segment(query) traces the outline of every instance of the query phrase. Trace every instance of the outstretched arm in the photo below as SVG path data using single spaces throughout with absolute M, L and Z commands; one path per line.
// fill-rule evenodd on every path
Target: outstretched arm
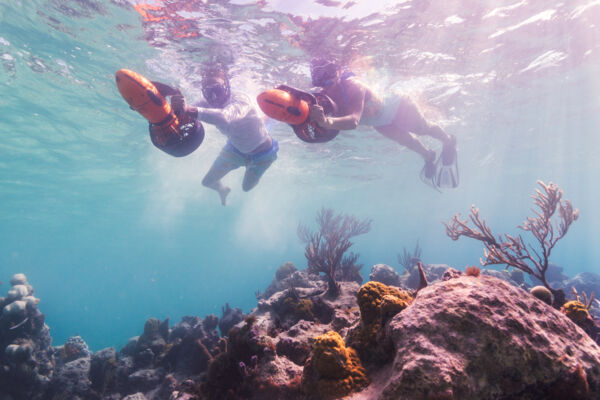
M 198 107 L 198 119 L 207 123 L 217 125 L 223 125 L 231 123 L 231 122 L 242 118 L 247 115 L 250 110 L 250 104 L 246 102 L 237 101 L 233 101 L 223 108 Z
M 327 129 L 348 130 L 356 129 L 358 125 L 362 115 L 364 107 L 364 101 L 366 93 L 366 87 L 353 79 L 340 83 L 346 85 L 346 96 L 348 103 L 349 113 L 340 117 L 325 117 L 322 106 L 312 105 L 310 109 L 310 118 L 320 126 Z
M 176 105 L 173 102 L 177 96 L 173 96 L 172 101 L 172 105 L 174 109 L 188 109 L 192 108 L 197 110 L 198 114 L 198 119 L 204 122 L 215 125 L 225 125 L 242 118 L 250 112 L 251 108 L 250 102 L 242 96 L 234 98 L 223 108 L 201 107 L 185 107 L 185 100 L 181 100 L 183 105 L 180 104 L 180 100 L 178 98 Z M 199 103 L 204 106 L 206 103 Z

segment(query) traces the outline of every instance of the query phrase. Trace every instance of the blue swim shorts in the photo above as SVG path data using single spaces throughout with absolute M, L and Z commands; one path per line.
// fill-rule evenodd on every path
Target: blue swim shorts
M 263 152 L 253 155 L 242 153 L 237 149 L 228 141 L 213 164 L 212 169 L 218 169 L 224 172 L 233 170 L 245 165 L 247 173 L 252 173 L 258 177 L 262 176 L 269 167 L 277 158 L 277 154 L 279 149 L 278 142 L 273 138 L 271 148 L 270 148 Z

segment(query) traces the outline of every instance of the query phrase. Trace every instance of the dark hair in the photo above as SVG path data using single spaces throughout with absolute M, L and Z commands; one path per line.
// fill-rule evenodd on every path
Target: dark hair
M 310 63 L 310 67 L 312 68 L 317 67 L 324 67 L 329 66 L 334 67 L 338 70 L 340 68 L 339 64 L 336 60 L 332 58 L 320 57 L 316 57 L 311 59 Z
M 310 70 L 312 82 L 313 86 L 325 87 L 331 84 L 333 80 L 336 75 L 340 70 L 339 65 L 333 60 L 325 58 L 312 58 L 310 64 Z

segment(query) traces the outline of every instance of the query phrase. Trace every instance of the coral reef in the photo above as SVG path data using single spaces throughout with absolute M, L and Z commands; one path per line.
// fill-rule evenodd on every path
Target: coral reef
M 307 398 L 300 388 L 304 366 L 310 356 L 314 337 L 321 335 L 328 331 L 334 330 L 342 334 L 358 322 L 360 316 L 356 304 L 356 294 L 359 288 L 355 282 L 339 282 L 340 288 L 339 295 L 335 298 L 326 295 L 327 282 L 306 270 L 299 270 L 285 277 L 282 281 L 293 282 L 304 282 L 306 287 L 296 287 L 292 285 L 273 294 L 268 298 L 259 300 L 258 307 L 253 310 L 243 323 L 237 325 L 231 329 L 227 338 L 222 338 L 222 348 L 214 357 L 196 393 L 202 399 L 257 399 L 272 398 L 303 399 Z M 281 283 L 276 276 L 274 282 Z
M 231 308 L 227 302 L 223 308 L 222 306 L 222 316 L 218 323 L 219 330 L 222 336 L 226 335 L 232 327 L 241 322 L 244 318 L 243 311 L 239 308 Z
M 538 182 L 544 193 L 537 189 L 533 197 L 534 203 L 540 210 L 535 212 L 536 217 L 528 217 L 524 223 L 518 227 L 523 230 L 531 232 L 538 243 L 539 251 L 535 250 L 532 245 L 527 245 L 521 235 L 514 237 L 505 233 L 503 242 L 501 235 L 497 239 L 485 222 L 479 215 L 479 210 L 472 205 L 470 219 L 476 228 L 470 228 L 467 220 L 461 220 L 459 215 L 455 215 L 449 222 L 445 223 L 447 235 L 456 241 L 463 235 L 483 242 L 485 259 L 480 261 L 482 265 L 504 264 L 508 267 L 514 267 L 536 278 L 553 293 L 555 307 L 559 308 L 565 301 L 564 291 L 552 287 L 549 283 L 546 275 L 548 271 L 550 254 L 556 243 L 566 235 L 570 226 L 579 216 L 578 210 L 574 208 L 568 200 L 562 200 L 562 191 L 558 186 L 551 182 L 547 185 L 542 182 Z M 554 223 L 553 218 L 558 210 L 559 223 Z
M 344 257 L 345 252 L 352 246 L 351 238 L 369 232 L 371 221 L 367 220 L 360 221 L 353 216 L 341 214 L 334 216 L 333 210 L 324 208 L 318 212 L 316 220 L 318 227 L 317 232 L 312 232 L 308 227 L 301 224 L 298 227 L 298 235 L 301 241 L 306 244 L 305 255 L 308 262 L 308 269 L 314 273 L 324 273 L 328 280 L 328 294 L 335 297 L 339 294 L 339 286 L 335 275 L 343 268 L 342 274 L 347 280 L 354 281 L 361 266 L 356 266 L 355 262 L 358 256 L 352 253 L 348 256 Z
M 209 398 L 220 399 L 248 397 L 254 383 L 259 356 L 275 351 L 268 338 L 260 338 L 253 326 L 256 321 L 256 317 L 248 316 L 242 327 L 233 327 L 229 332 L 228 339 L 222 339 L 219 350 L 209 364 L 205 380 L 202 383 L 200 392 Z
M 373 280 L 361 286 L 355 281 L 337 280 L 338 296 L 328 295 L 329 280 L 308 268 L 299 271 L 289 262 L 278 269 L 268 289 L 258 297 L 258 305 L 247 315 L 225 304 L 221 318 L 186 316 L 170 328 L 169 320 L 147 319 L 140 336 L 133 338 L 119 351 L 109 347 L 92 354 L 81 336 L 70 337 L 64 345 L 52 348 L 48 327 L 44 325 L 32 288 L 22 274 L 15 275 L 7 298 L 1 298 L 0 333 L 0 400 L 196 400 L 279 399 L 294 400 L 329 399 L 368 400 L 407 399 L 590 399 L 600 398 L 600 348 L 590 337 L 600 342 L 600 326 L 590 313 L 594 296 L 572 289 L 573 299 L 563 304 L 562 312 L 550 306 L 552 293 L 543 285 L 528 292 L 522 275 L 485 269 L 476 277 L 441 264 L 422 265 L 418 260 L 416 290 L 411 292 Z M 410 274 L 399 276 L 389 267 L 376 264 L 370 274 L 403 283 Z
M 90 356 L 88 355 L 73 360 L 57 366 L 46 394 L 46 398 L 51 400 L 74 399 L 84 399 L 90 397 L 91 382 L 89 378 L 90 360 Z
M 15 399 L 27 399 L 34 400 L 41 399 L 42 395 L 49 385 L 54 372 L 54 362 L 49 329 L 44 323 L 45 318 L 38 308 L 39 299 L 33 297 L 34 289 L 28 282 L 25 274 L 15 274 L 10 281 L 11 287 L 6 297 L 0 297 L 0 368 L 0 392 Z
M 216 316 L 208 316 L 203 320 L 197 317 L 184 317 L 179 324 L 170 329 L 167 320 L 161 321 L 152 317 L 146 321 L 142 335 L 131 339 L 119 354 L 114 348 L 103 349 L 92 355 L 84 350 L 88 348 L 80 337 L 70 338 L 64 346 L 55 348 L 55 352 L 58 356 L 54 376 L 46 393 L 47 398 L 52 400 L 73 399 L 120 399 L 124 397 L 153 400 L 166 399 L 189 378 L 197 378 L 206 371 L 209 360 L 212 356 L 207 349 L 215 347 L 219 337 L 216 331 L 217 321 Z M 76 354 L 76 358 L 71 361 L 63 357 L 67 354 Z M 78 351 L 66 352 L 64 348 L 77 347 Z
M 320 281 L 324 278 L 315 273 L 306 270 L 300 271 L 290 262 L 287 262 L 280 266 L 273 280 L 264 292 L 258 293 L 257 298 L 259 301 L 269 299 L 274 294 L 289 289 L 290 287 L 301 288 L 308 288 L 310 289 L 320 287 Z
M 315 338 L 311 357 L 306 363 L 303 371 L 302 382 L 302 388 L 309 398 L 322 399 L 339 399 L 370 384 L 368 378 L 355 351 L 351 348 L 345 346 L 343 339 L 337 332 L 330 331 Z

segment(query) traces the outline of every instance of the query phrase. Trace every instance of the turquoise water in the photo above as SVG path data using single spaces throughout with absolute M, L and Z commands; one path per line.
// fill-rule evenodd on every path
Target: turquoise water
M 551 255 L 570 274 L 598 270 L 600 167 L 598 157 L 600 120 L 599 41 L 600 2 L 579 0 L 551 5 L 526 1 L 449 1 L 442 9 L 427 1 L 301 2 L 291 8 L 285 1 L 189 1 L 185 7 L 170 1 L 169 19 L 146 23 L 131 5 L 142 2 L 78 0 L 26 0 L 0 3 L 0 244 L 0 280 L 3 294 L 13 273 L 24 272 L 35 289 L 56 345 L 79 333 L 93 349 L 123 345 L 129 337 L 139 334 L 147 317 L 170 318 L 174 324 L 183 315 L 219 314 L 225 302 L 249 312 L 256 303 L 254 293 L 267 287 L 277 267 L 287 260 L 305 268 L 304 250 L 295 232 L 299 222 L 311 223 L 322 206 L 373 220 L 371 232 L 356 239 L 353 250 L 360 253 L 365 278 L 373 264 L 386 263 L 401 271 L 395 256 L 419 241 L 426 263 L 446 263 L 459 268 L 479 263 L 481 244 L 465 239 L 453 243 L 441 225 L 456 213 L 466 214 L 474 203 L 495 231 L 512 233 L 530 212 L 536 180 L 557 182 L 582 215 Z M 439 193 L 419 181 L 421 158 L 371 130 L 348 131 L 326 145 L 309 145 L 299 141 L 286 125 L 269 122 L 271 133 L 280 143 L 279 158 L 254 191 L 242 193 L 240 170 L 224 179 L 233 188 L 227 208 L 221 206 L 215 193 L 201 186 L 201 180 L 226 140 L 209 126 L 205 142 L 194 154 L 182 159 L 171 158 L 156 150 L 148 139 L 145 120 L 127 107 L 114 86 L 114 72 L 127 67 L 154 79 L 180 86 L 189 99 L 201 98 L 195 84 L 199 63 L 215 55 L 232 64 L 233 85 L 254 95 L 281 82 L 308 88 L 308 59 L 327 50 L 353 61 L 353 69 L 380 91 L 401 90 L 415 96 L 427 117 L 458 137 L 461 187 Z

